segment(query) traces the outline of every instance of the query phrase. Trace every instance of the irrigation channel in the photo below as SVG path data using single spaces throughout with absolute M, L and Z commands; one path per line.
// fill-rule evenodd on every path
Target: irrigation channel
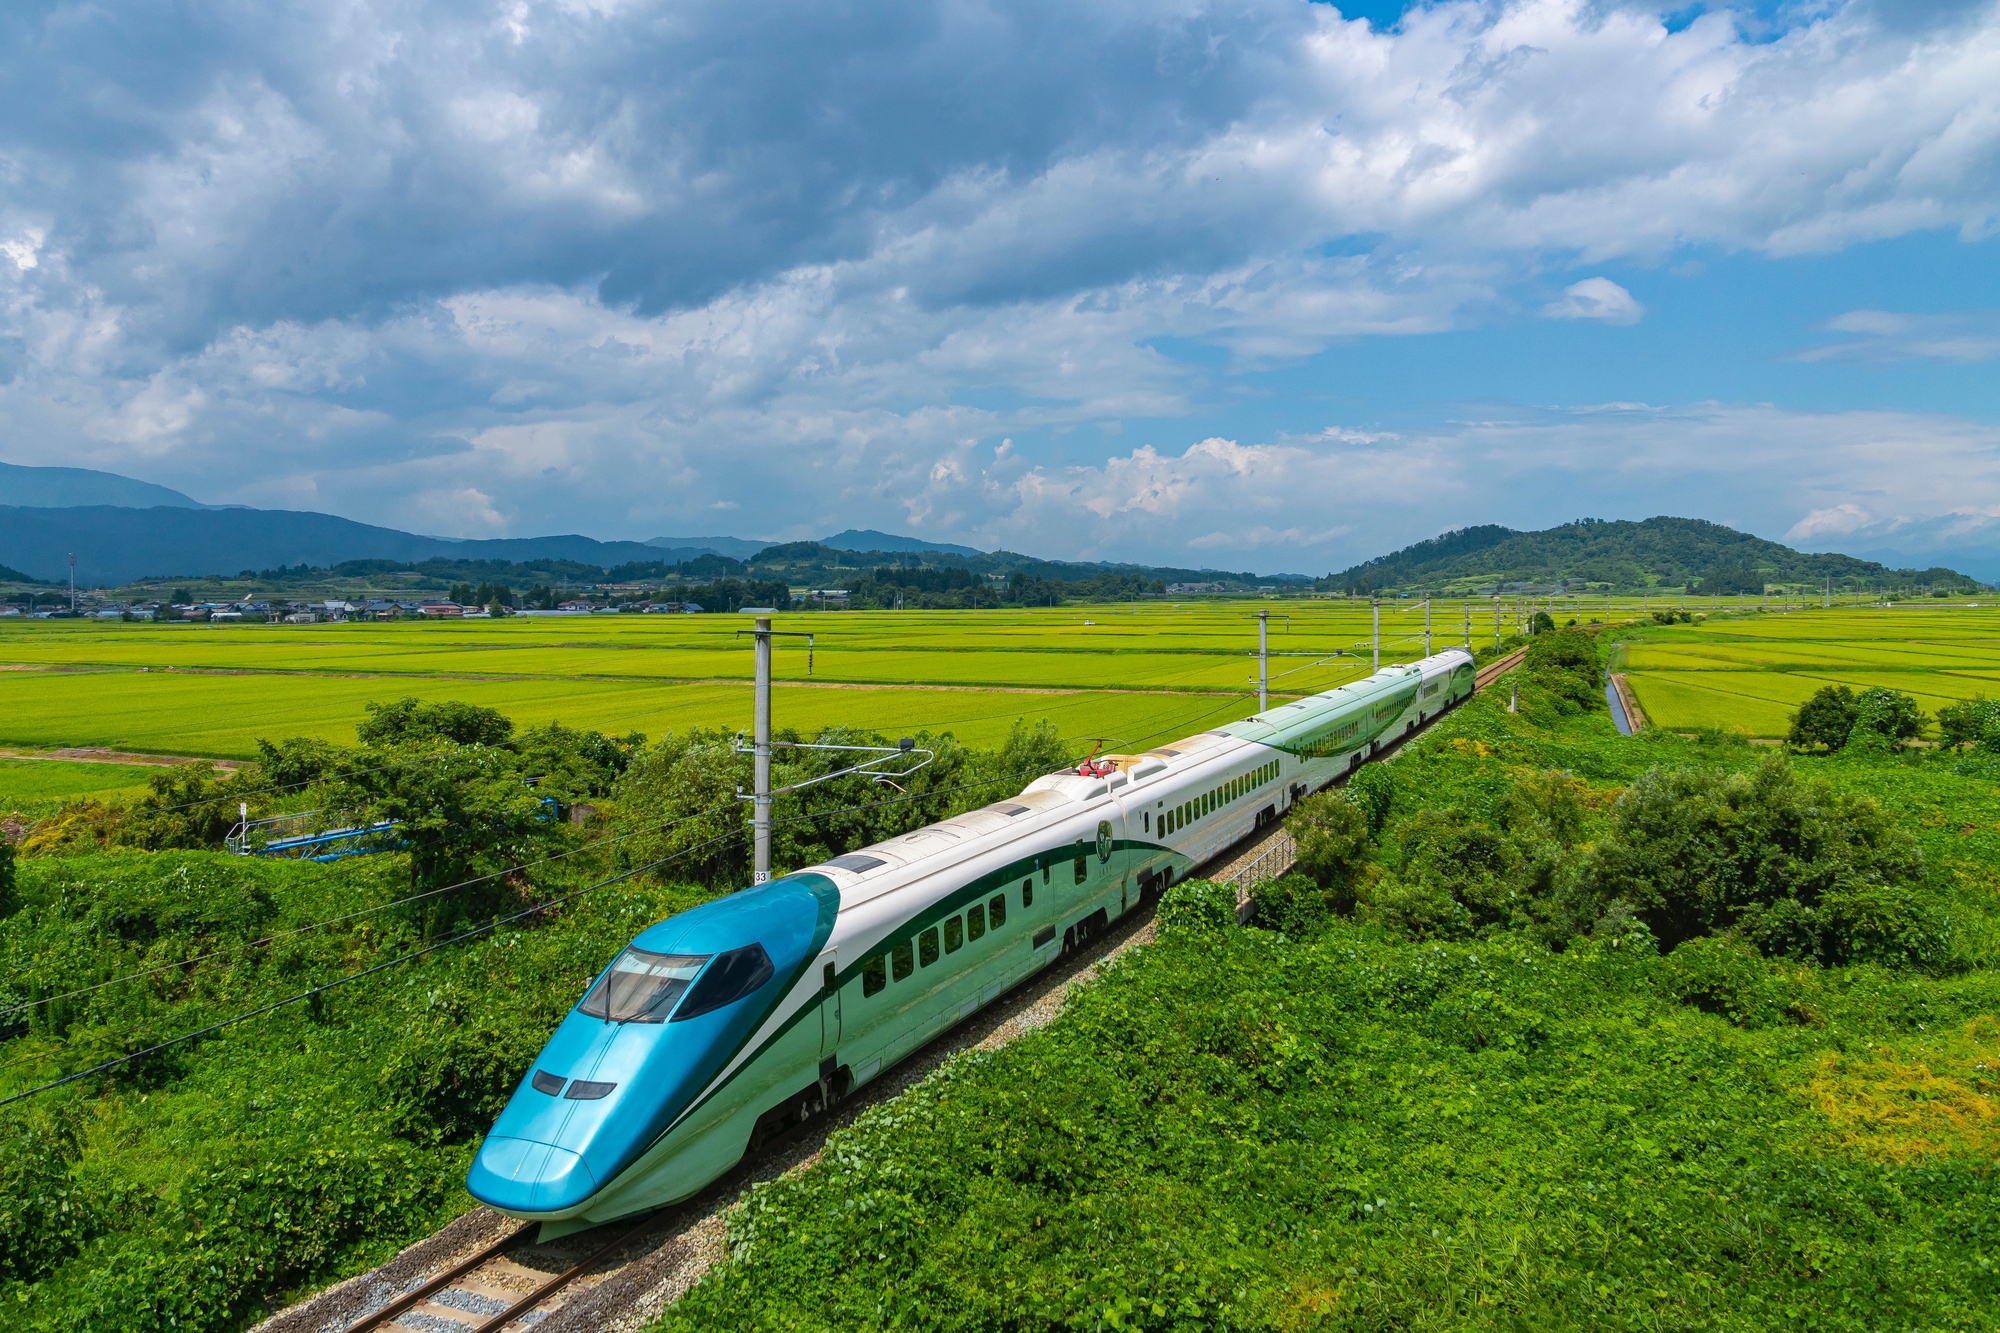
M 496 1333 L 533 1328 L 539 1333 L 634 1333 L 685 1292 L 725 1253 L 726 1214 L 756 1185 L 812 1164 L 828 1136 L 869 1107 L 899 1095 L 960 1051 L 996 1048 L 1053 1020 L 1075 986 L 1087 983 L 1110 959 L 1153 938 L 1154 903 L 1150 897 L 1101 934 L 924 1047 L 826 1113 L 768 1145 L 693 1198 L 653 1213 L 538 1244 L 529 1225 L 480 1207 L 370 1272 L 354 1277 L 264 1321 L 252 1333 Z M 1249 916 L 1255 885 L 1290 869 L 1295 850 L 1282 824 L 1274 824 L 1240 841 L 1198 869 L 1198 874 L 1236 885 L 1240 918 Z M 1523 653 L 1516 652 L 1478 669 L 1474 690 L 1483 691 L 1520 663 Z M 1393 758 L 1407 739 L 1384 746 L 1381 758 Z

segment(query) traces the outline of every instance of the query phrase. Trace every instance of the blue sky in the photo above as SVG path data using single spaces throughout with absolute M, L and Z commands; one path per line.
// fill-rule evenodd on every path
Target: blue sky
M 1051 555 L 1323 572 L 1462 524 L 1686 513 L 1811 547 L 2000 563 L 2000 3 L 1821 2 L 1660 8 L 1566 0 L 1341 7 L 1265 0 L 1102 4 L 889 0 L 863 5 L 614 0 L 179 6 L 17 5 L 0 18 L 0 67 L 13 107 L 0 124 L 0 458 L 122 471 L 218 502 L 315 509 L 443 535 L 810 536 L 858 525 Z

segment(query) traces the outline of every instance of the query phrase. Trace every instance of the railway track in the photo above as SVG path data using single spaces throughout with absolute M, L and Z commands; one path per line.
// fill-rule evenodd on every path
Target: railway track
M 724 1252 L 725 1216 L 753 1185 L 810 1165 L 830 1132 L 916 1083 L 961 1050 L 998 1047 L 1054 1018 L 1072 989 L 1112 957 L 1153 937 L 1150 899 L 1088 946 L 1054 964 L 813 1121 L 770 1145 L 690 1201 L 542 1245 L 533 1239 L 534 1229 L 480 1208 L 374 1271 L 341 1284 L 263 1322 L 253 1333 L 505 1333 L 533 1328 L 538 1333 L 595 1333 L 641 1329 L 665 1304 L 682 1295 Z M 1288 840 L 1280 823 L 1243 840 L 1200 869 L 1202 874 L 1228 881 Z M 1523 660 L 1519 651 L 1478 670 L 1474 689 L 1483 690 Z M 1385 757 L 1425 730 L 1384 747 Z

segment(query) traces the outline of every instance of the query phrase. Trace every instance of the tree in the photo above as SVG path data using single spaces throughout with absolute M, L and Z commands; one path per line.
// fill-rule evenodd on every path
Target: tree
M 367 703 L 368 717 L 356 730 L 364 745 L 399 744 L 428 739 L 439 739 L 462 745 L 500 745 L 512 734 L 513 722 L 498 711 L 458 701 L 446 701 L 433 704 L 408 696 L 390 703 Z
M 1847 686 L 1825 686 L 1818 690 L 1791 716 L 1787 739 L 1789 744 L 1800 750 L 1824 749 L 1837 752 L 1847 744 L 1856 717 L 1856 696 Z
M 216 780 L 214 762 L 204 760 L 157 771 L 148 778 L 150 793 L 135 804 L 129 816 L 114 827 L 111 837 L 112 844 L 153 850 L 219 848 L 238 820 L 237 801 L 231 799 L 237 789 L 231 780 Z
M 1944 743 L 1951 746 L 1978 744 L 1991 749 L 1995 743 L 1996 733 L 2000 733 L 2000 700 L 1988 700 L 1982 694 L 1939 708 L 1936 718 Z
M 1820 901 L 1831 894 L 1914 884 L 1923 874 L 1918 847 L 1873 799 L 1834 790 L 1822 781 L 1800 781 L 1785 759 L 1774 754 L 1748 774 L 1674 767 L 1649 770 L 1628 787 L 1613 810 L 1612 831 L 1584 853 L 1575 881 L 1596 915 L 1623 898 L 1667 951 L 1684 940 L 1741 927 L 1747 936 L 1787 943 L 1778 952 L 1795 952 L 1797 940 L 1813 941 L 1825 927 Z
M 1373 844 L 1368 810 L 1344 791 L 1329 791 L 1305 797 L 1294 805 L 1286 823 L 1297 845 L 1296 869 L 1319 885 L 1331 909 L 1346 912 L 1354 907 L 1357 886 L 1372 856 Z
M 1910 695 L 1884 687 L 1872 687 L 1862 691 L 1855 699 L 1853 728 L 1850 732 L 1850 743 L 1863 732 L 1878 736 L 1891 745 L 1917 737 L 1922 729 L 1922 714 L 1916 700 Z
M 1555 629 L 1553 618 L 1545 611 L 1536 611 L 1531 618 L 1530 627 L 1530 634 L 1536 636 Z

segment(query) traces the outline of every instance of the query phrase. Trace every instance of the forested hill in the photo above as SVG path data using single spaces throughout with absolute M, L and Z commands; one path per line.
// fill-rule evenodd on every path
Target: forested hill
M 1830 579 L 1835 590 L 1887 590 L 1920 587 L 1969 591 L 1979 585 L 1969 577 L 1949 569 L 1893 570 L 1878 563 L 1839 554 L 1809 554 L 1704 520 L 1661 516 L 1640 522 L 1585 519 L 1532 533 L 1489 524 L 1455 530 L 1328 576 L 1317 584 L 1323 589 L 1355 593 L 1389 590 L 1505 591 L 1512 585 L 1547 587 L 1562 583 L 1620 590 L 1683 589 L 1701 595 L 1759 593 L 1772 584 L 1823 587 Z

